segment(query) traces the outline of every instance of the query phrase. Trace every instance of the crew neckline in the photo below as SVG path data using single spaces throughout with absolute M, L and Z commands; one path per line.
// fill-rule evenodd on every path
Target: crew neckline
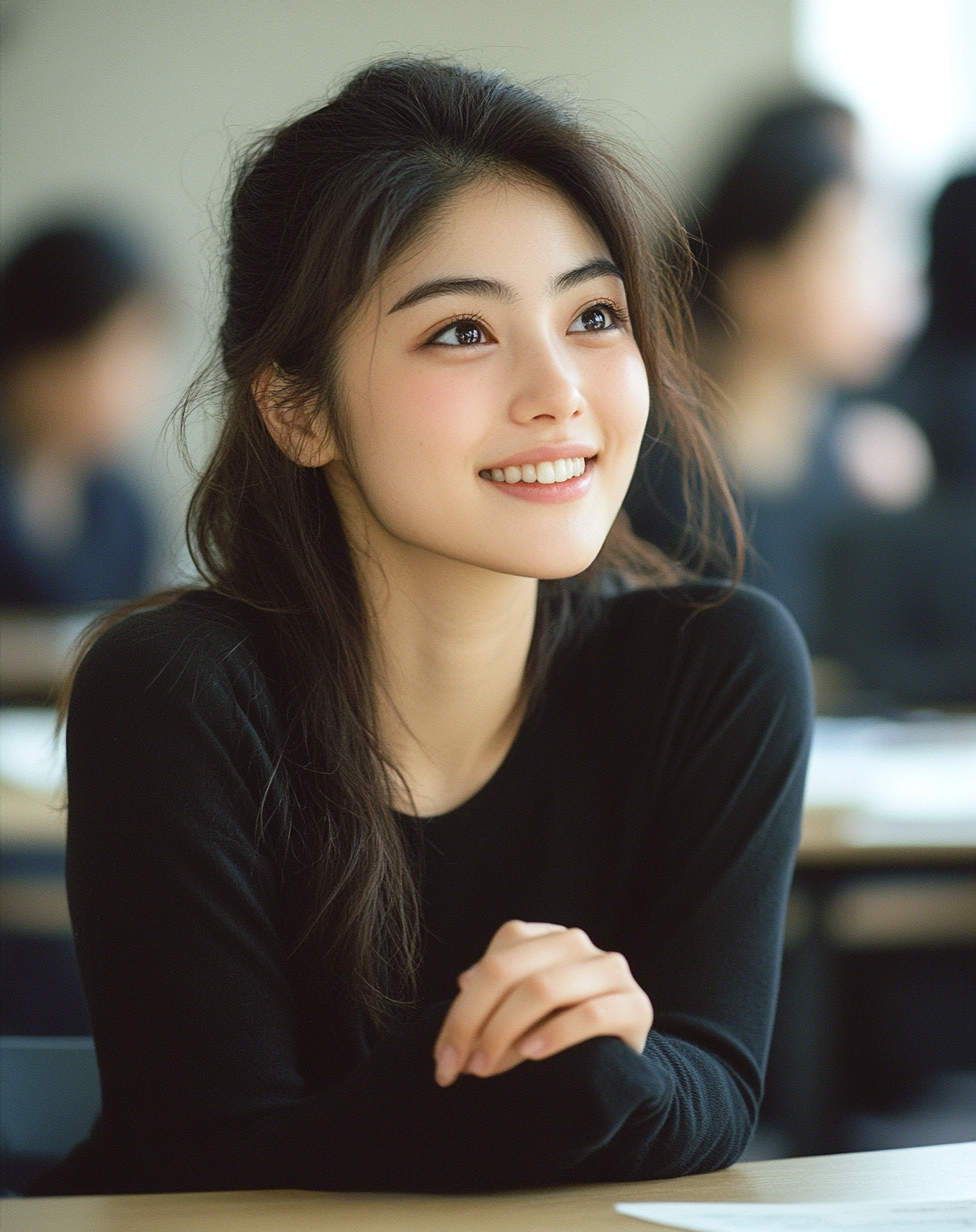
M 394 815 L 401 820 L 422 825 L 426 828 L 455 820 L 472 808 L 481 805 L 484 800 L 497 792 L 501 781 L 513 772 L 513 768 L 521 758 L 523 746 L 536 726 L 546 703 L 544 697 L 539 699 L 523 718 L 508 750 L 496 769 L 483 785 L 464 801 L 445 813 L 426 815 L 417 815 L 394 810 Z

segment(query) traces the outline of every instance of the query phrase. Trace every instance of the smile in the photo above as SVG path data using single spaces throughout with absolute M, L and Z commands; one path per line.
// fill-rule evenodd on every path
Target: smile
M 581 476 L 586 468 L 586 460 L 582 457 L 571 457 L 552 461 L 544 461 L 534 464 L 486 469 L 479 472 L 480 477 L 496 483 L 503 483 L 512 485 L 520 483 L 548 485 L 562 483 Z

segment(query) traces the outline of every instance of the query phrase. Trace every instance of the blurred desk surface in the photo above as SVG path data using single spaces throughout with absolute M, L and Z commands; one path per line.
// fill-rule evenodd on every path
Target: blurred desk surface
M 0 781 L 0 845 L 31 847 L 59 847 L 64 845 L 66 830 L 66 811 L 63 805 L 63 790 L 48 794 L 34 792 Z
M 879 720 L 818 720 L 807 785 L 807 800 L 798 864 L 801 869 L 848 870 L 888 866 L 951 866 L 976 861 L 976 716 L 901 723 Z M 11 845 L 51 847 L 63 844 L 65 825 L 62 751 L 54 740 L 54 714 L 50 709 L 0 708 L 0 842 Z
M 50 703 L 58 688 L 71 657 L 76 640 L 90 621 L 99 613 L 99 609 L 41 611 L 0 609 L 0 696 L 5 702 L 24 701 L 36 704 Z
M 976 715 L 934 715 L 913 720 L 817 719 L 806 786 L 806 809 L 798 863 L 801 868 L 846 868 L 885 865 L 941 865 L 972 861 L 976 856 Z
M 615 1201 L 767 1202 L 976 1199 L 976 1144 L 964 1144 L 741 1164 L 720 1172 L 672 1180 L 461 1197 L 269 1191 L 172 1195 L 136 1195 L 103 1197 L 4 1199 L 0 1205 L 0 1219 L 4 1232 L 59 1232 L 70 1227 L 95 1232 L 268 1232 L 411 1232 L 627 1232 L 653 1227 L 614 1212 Z
M 910 832 L 903 824 L 887 826 L 883 821 L 864 817 L 848 809 L 811 807 L 804 812 L 801 842 L 797 857 L 797 865 L 799 869 L 850 870 L 884 866 L 929 867 L 976 863 L 976 825 L 970 832 L 935 843 L 928 838 L 924 822 Z
M 855 818 L 846 809 L 806 809 L 797 863 L 800 868 L 821 869 L 855 869 L 885 866 L 951 866 L 976 862 L 976 833 L 969 839 L 935 844 L 926 841 L 924 832 L 908 842 L 902 828 L 887 837 L 883 825 L 873 826 L 871 836 L 852 841 L 848 827 Z M 0 844 L 23 846 L 56 847 L 64 844 L 66 821 L 62 790 L 46 795 L 3 783 L 0 787 Z

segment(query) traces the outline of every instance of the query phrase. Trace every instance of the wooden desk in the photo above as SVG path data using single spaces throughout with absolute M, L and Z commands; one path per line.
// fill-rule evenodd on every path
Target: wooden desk
M 285 1191 L 75 1198 L 5 1199 L 0 1202 L 0 1224 L 4 1232 L 186 1232 L 429 1232 L 633 1232 L 652 1227 L 616 1213 L 612 1204 L 622 1201 L 802 1202 L 877 1199 L 915 1200 L 976 1198 L 976 1143 L 743 1164 L 721 1172 L 673 1180 L 466 1197 L 337 1194 Z
M 976 864 L 976 831 L 936 843 L 926 838 L 927 823 L 922 823 L 912 829 L 911 841 L 905 841 L 905 827 L 868 823 L 870 827 L 866 836 L 853 842 L 851 834 L 863 820 L 849 810 L 838 808 L 809 808 L 804 811 L 801 842 L 797 857 L 797 867 L 801 869 L 833 869 L 858 870 L 880 867 L 945 867 Z

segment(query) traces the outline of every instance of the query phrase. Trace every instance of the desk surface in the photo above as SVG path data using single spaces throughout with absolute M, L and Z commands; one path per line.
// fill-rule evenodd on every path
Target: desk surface
M 753 1202 L 841 1201 L 872 1199 L 915 1200 L 976 1198 L 976 1144 L 966 1144 L 741 1164 L 722 1172 L 673 1180 L 467 1197 L 332 1194 L 290 1191 L 76 1198 L 8 1199 L 0 1201 L 0 1224 L 5 1232 L 177 1232 L 357 1232 L 630 1232 L 651 1227 L 615 1213 L 615 1201 L 730 1201 Z
M 800 867 L 844 868 L 876 866 L 880 864 L 933 866 L 969 864 L 976 860 L 976 841 L 925 842 L 924 833 L 907 843 L 902 835 L 887 837 L 881 828 L 866 841 L 852 842 L 846 830 L 850 815 L 846 810 L 816 808 L 805 811 L 802 839 L 797 862 Z M 57 847 L 63 846 L 66 823 L 62 791 L 46 796 L 4 783 L 0 785 L 0 844 Z
M 976 861 L 976 717 L 958 717 L 929 722 L 897 723 L 878 720 L 818 720 L 808 782 L 808 799 L 798 860 L 800 867 L 849 868 L 895 865 L 950 866 Z M 0 734 L 3 738 L 3 779 L 0 783 L 0 842 L 14 846 L 57 847 L 64 842 L 65 819 L 59 757 L 54 750 L 54 711 L 0 709 Z M 898 815 L 899 800 L 907 811 L 905 816 Z
M 976 827 L 967 826 L 964 832 L 943 837 L 935 843 L 925 833 L 931 828 L 924 823 L 912 828 L 865 819 L 849 809 L 812 807 L 804 811 L 801 842 L 797 855 L 798 868 L 857 869 L 884 866 L 918 866 L 931 867 L 969 865 L 976 862 Z

